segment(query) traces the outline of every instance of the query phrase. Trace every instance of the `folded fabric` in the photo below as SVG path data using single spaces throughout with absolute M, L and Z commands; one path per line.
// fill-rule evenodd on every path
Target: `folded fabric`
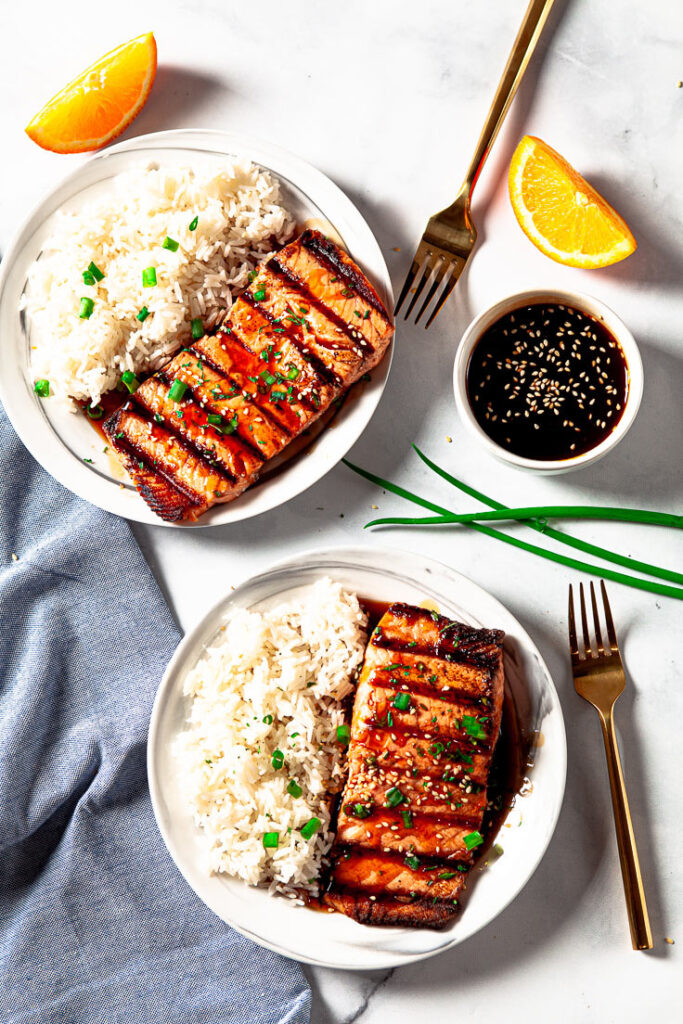
M 156 828 L 147 789 L 145 767 L 146 732 L 155 689 L 180 635 L 126 522 L 85 504 L 51 479 L 25 451 L 0 408 L 0 717 L 0 1020 L 5 1024 L 119 1024 L 223 1024 L 305 1024 L 310 1018 L 310 994 L 300 966 L 257 946 L 222 923 L 200 903 L 172 864 Z

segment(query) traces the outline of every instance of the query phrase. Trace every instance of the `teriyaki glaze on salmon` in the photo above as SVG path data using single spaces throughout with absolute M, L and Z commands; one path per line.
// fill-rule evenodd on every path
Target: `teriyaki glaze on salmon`
M 166 521 L 195 520 L 215 504 L 233 500 L 255 481 L 268 463 L 327 410 L 332 402 L 382 360 L 394 332 L 393 324 L 376 291 L 353 260 L 341 248 L 317 231 L 308 230 L 259 267 L 255 279 L 237 300 L 216 333 L 191 342 L 162 369 L 143 382 L 119 410 L 104 423 L 105 434 L 145 501 L 156 514 Z
M 484 837 L 481 830 L 487 803 L 487 787 L 494 749 L 500 730 L 503 701 L 503 631 L 475 629 L 423 608 L 394 603 L 383 615 L 370 637 L 355 696 L 348 759 L 348 777 L 342 796 L 326 901 L 327 905 L 364 923 L 425 927 L 443 925 L 457 913 L 458 899 Z

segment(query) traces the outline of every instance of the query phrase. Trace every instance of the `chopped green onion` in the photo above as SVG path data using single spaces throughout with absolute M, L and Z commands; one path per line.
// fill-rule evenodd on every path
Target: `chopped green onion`
M 94 301 L 88 297 L 84 297 L 80 299 L 79 318 L 84 319 L 88 319 L 91 315 L 94 309 Z
M 125 371 L 121 376 L 121 382 L 131 394 L 135 392 L 139 386 L 139 382 L 133 371 Z
M 404 691 L 396 694 L 392 702 L 393 706 L 399 710 L 404 711 L 408 709 L 410 705 L 410 695 Z
M 407 830 L 414 827 L 413 818 L 411 812 L 406 810 L 402 810 L 401 814 L 403 821 L 404 826 Z
M 227 435 L 232 434 L 236 430 L 238 423 L 238 418 L 236 412 L 231 419 L 221 428 L 221 434 Z
M 218 414 L 211 413 L 207 415 L 207 422 L 211 425 L 216 426 L 220 426 L 222 423 L 222 416 Z
M 258 275 L 258 272 L 255 270 L 253 270 L 248 273 L 248 279 L 249 283 L 253 282 Z
M 307 840 L 311 838 L 320 828 L 322 824 L 321 819 L 313 817 L 301 828 L 300 832 L 303 838 Z
M 371 811 L 368 807 L 361 803 L 357 803 L 352 805 L 347 805 L 345 809 L 348 815 L 361 819 L 369 818 Z
M 440 873 L 437 877 L 440 880 L 447 880 L 452 878 L 457 875 L 457 871 L 445 871 Z
M 469 736 L 475 739 L 486 739 L 486 732 L 476 717 L 468 715 L 463 715 L 462 720 L 462 726 Z
M 162 244 L 162 247 L 170 251 L 175 252 L 179 247 L 179 242 L 173 239 L 168 236 L 166 236 Z
M 395 807 L 404 802 L 405 798 L 402 792 L 396 787 L 391 787 L 386 794 L 386 801 L 388 806 Z
M 299 798 L 302 794 L 302 789 L 299 785 L 295 780 L 290 780 L 290 781 L 287 787 L 287 793 L 295 798 Z
M 263 370 L 259 375 L 265 382 L 269 387 L 276 383 L 276 377 L 267 370 Z
M 41 398 L 45 398 L 49 396 L 50 392 L 50 385 L 48 379 L 40 379 L 35 382 L 34 387 L 34 392 Z
M 284 755 L 282 751 L 277 749 L 273 752 L 272 759 L 272 766 L 275 770 L 279 770 L 283 767 L 284 763 Z
M 261 301 L 265 299 L 266 295 L 265 289 L 261 288 L 254 292 L 254 299 L 257 301 Z
M 267 832 L 263 834 L 263 845 L 265 849 L 272 848 L 277 848 L 279 843 L 279 833 L 275 831 L 271 832 Z
M 99 405 L 91 406 L 87 407 L 86 410 L 88 417 L 93 420 L 98 420 L 102 418 L 104 414 L 104 410 L 102 406 L 98 404 Z
M 91 272 L 86 270 L 82 274 L 84 285 L 91 286 L 95 285 L 96 280 L 94 276 Z
M 349 745 L 350 739 L 350 729 L 347 724 L 343 724 L 338 726 L 336 731 L 337 741 L 345 746 Z
M 150 314 L 149 309 L 144 305 L 136 315 L 136 319 L 140 322 L 144 322 Z
M 169 391 L 168 396 L 174 402 L 179 403 L 183 398 L 188 386 L 185 382 L 177 378 L 173 382 Z
M 143 287 L 151 287 L 157 285 L 157 279 L 156 268 L 152 266 L 142 270 L 142 281 Z
M 404 860 L 406 865 L 413 870 L 418 870 L 420 866 L 420 862 L 418 857 L 414 855 L 407 855 Z
M 262 722 L 269 725 L 273 723 L 273 717 L 271 714 L 267 714 L 267 715 L 263 717 Z
M 103 279 L 105 275 L 95 263 L 91 261 L 87 269 L 88 272 L 92 275 L 95 280 L 99 282 Z
M 198 225 L 198 216 L 195 216 L 189 225 L 189 230 L 192 231 L 196 230 L 196 229 Z
M 193 318 L 191 321 L 191 334 L 193 339 L 197 340 L 203 337 L 205 333 L 203 322 L 201 318 Z
M 297 366 L 290 363 L 288 366 L 287 378 L 290 380 L 297 380 L 300 374 L 300 372 Z
M 470 851 L 478 847 L 484 842 L 484 838 L 481 833 L 477 831 L 474 831 L 464 837 L 464 843 L 467 850 Z

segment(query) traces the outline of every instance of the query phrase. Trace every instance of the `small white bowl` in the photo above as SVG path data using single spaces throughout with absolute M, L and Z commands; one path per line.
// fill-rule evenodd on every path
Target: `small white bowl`
M 558 474 L 585 467 L 599 460 L 619 443 L 632 425 L 641 402 L 644 378 L 641 356 L 632 334 L 618 316 L 602 302 L 586 294 L 559 290 L 531 290 L 512 295 L 501 300 L 483 312 L 472 321 L 463 336 L 455 357 L 453 383 L 457 408 L 466 427 L 493 456 L 510 465 L 544 474 Z M 476 420 L 469 401 L 467 390 L 467 369 L 471 355 L 484 332 L 502 316 L 519 308 L 538 303 L 562 304 L 594 317 L 603 324 L 620 345 L 626 361 L 628 373 L 628 391 L 624 411 L 614 430 L 598 445 L 586 452 L 571 458 L 559 460 L 536 460 L 519 456 L 503 448 L 490 438 Z

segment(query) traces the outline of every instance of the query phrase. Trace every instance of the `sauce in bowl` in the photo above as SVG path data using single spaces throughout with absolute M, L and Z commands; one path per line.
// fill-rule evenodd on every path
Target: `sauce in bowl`
M 538 461 L 559 461 L 574 458 L 595 448 L 611 434 L 623 415 L 629 391 L 629 373 L 626 358 L 618 341 L 598 319 L 577 309 L 558 303 L 537 303 L 510 311 L 489 326 L 474 347 L 467 366 L 466 381 L 469 404 L 477 423 L 496 444 L 515 455 Z

